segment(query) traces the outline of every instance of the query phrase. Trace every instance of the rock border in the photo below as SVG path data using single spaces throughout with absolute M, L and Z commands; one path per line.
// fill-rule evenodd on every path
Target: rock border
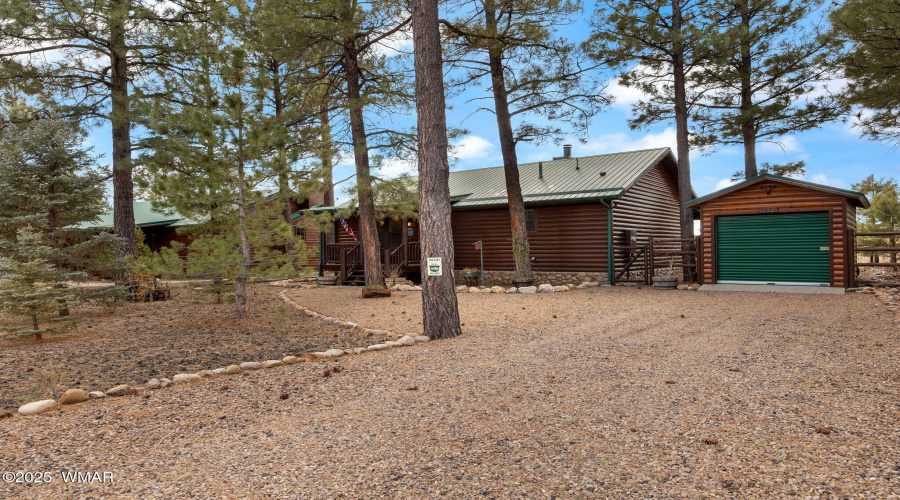
M 403 335 L 387 330 L 377 330 L 365 328 L 353 322 L 332 318 L 311 310 L 297 303 L 282 291 L 278 295 L 287 304 L 311 317 L 343 327 L 357 329 L 367 334 L 381 335 L 392 340 L 368 346 L 349 349 L 332 348 L 320 352 L 304 353 L 300 359 L 292 354 L 276 360 L 250 361 L 218 368 L 199 371 L 195 373 L 178 373 L 171 378 L 151 379 L 143 385 L 135 387 L 125 384 L 117 385 L 105 391 L 90 391 L 80 388 L 71 388 L 65 391 L 59 399 L 46 399 L 27 403 L 18 407 L 18 414 L 24 416 L 37 415 L 64 405 L 77 404 L 109 397 L 119 397 L 129 395 L 141 395 L 153 390 L 164 389 L 172 386 L 194 383 L 225 375 L 235 375 L 250 371 L 274 368 L 304 362 L 314 362 L 322 360 L 331 360 L 350 355 L 358 355 L 366 352 L 386 350 L 393 348 L 410 346 L 430 341 L 429 337 L 422 335 Z M 0 411 L 0 420 L 12 416 L 9 412 Z

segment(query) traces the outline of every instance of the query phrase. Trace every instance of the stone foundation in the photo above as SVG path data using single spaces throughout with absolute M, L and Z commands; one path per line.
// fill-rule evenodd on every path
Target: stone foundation
M 585 282 L 596 282 L 602 284 L 607 284 L 607 273 L 534 271 L 534 282 L 535 286 L 542 284 L 560 285 L 573 284 L 579 284 Z M 511 288 L 513 279 L 515 275 L 515 271 L 498 271 L 484 270 L 484 285 L 489 287 L 497 285 Z M 456 282 L 459 285 L 465 285 L 466 281 L 461 270 L 454 271 Z M 481 285 L 480 278 L 476 284 Z

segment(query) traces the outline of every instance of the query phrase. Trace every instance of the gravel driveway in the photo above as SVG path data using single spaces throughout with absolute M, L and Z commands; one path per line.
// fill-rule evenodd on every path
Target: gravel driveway
M 900 494 L 900 370 L 897 363 L 900 334 L 873 296 L 667 292 L 630 288 L 601 289 L 542 295 L 460 295 L 464 337 L 341 359 L 342 372 L 323 378 L 324 363 L 306 363 L 153 392 L 147 399 L 130 397 L 83 404 L 31 418 L 17 417 L 0 421 L 0 471 L 49 471 L 54 482 L 27 486 L 0 484 L 0 498 L 629 498 L 722 498 L 822 497 L 897 498 Z M 417 329 L 419 297 L 414 291 L 387 299 L 357 300 L 358 290 L 321 289 L 292 292 L 298 303 L 373 328 Z M 61 471 L 114 472 L 113 483 L 63 484 Z

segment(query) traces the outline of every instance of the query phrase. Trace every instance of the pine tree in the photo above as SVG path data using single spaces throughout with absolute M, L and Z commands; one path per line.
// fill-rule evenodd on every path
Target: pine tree
M 900 188 L 894 179 L 876 179 L 872 174 L 862 181 L 853 185 L 853 189 L 861 192 L 869 198 L 870 204 L 869 209 L 859 209 L 859 215 L 860 219 L 859 232 L 895 232 L 900 231 Z M 863 244 L 867 246 L 883 246 L 885 242 L 883 237 L 869 237 Z M 887 238 L 888 247 L 897 247 L 897 237 L 892 235 Z M 897 252 L 892 252 L 889 260 L 893 263 L 897 263 Z
M 425 335 L 434 338 L 448 338 L 460 335 L 461 331 L 456 293 L 454 287 L 454 252 L 452 230 L 449 182 L 448 141 L 447 132 L 440 32 L 438 22 L 438 0 L 415 0 L 411 5 L 413 20 L 418 126 L 419 190 L 419 214 L 422 233 L 422 257 L 438 257 L 442 259 L 443 276 L 429 276 L 424 261 L 422 276 L 423 329 Z
M 874 140 L 883 141 L 900 147 L 900 72 L 897 67 L 900 56 L 900 0 L 848 0 L 832 14 L 831 20 L 834 31 L 840 41 L 849 45 L 848 50 L 840 55 L 834 66 L 850 81 L 843 95 L 844 102 L 872 112 L 857 112 L 857 119 L 864 136 Z
M 816 128 L 841 116 L 847 109 L 828 91 L 820 92 L 820 84 L 830 78 L 830 68 L 822 59 L 839 49 L 834 37 L 820 33 L 816 25 L 823 4 L 822 0 L 722 0 L 720 11 L 729 13 L 719 33 L 710 38 L 715 54 L 708 64 L 698 68 L 690 77 L 693 84 L 703 96 L 693 117 L 699 128 L 694 142 L 703 147 L 733 144 L 743 145 L 745 179 L 757 176 L 756 144 L 762 141 L 777 142 L 780 137 L 793 133 Z
M 114 256 L 120 245 L 119 239 L 108 233 L 77 229 L 84 223 L 93 221 L 108 209 L 104 201 L 104 173 L 95 167 L 95 158 L 81 146 L 86 134 L 72 122 L 56 118 L 49 118 L 5 126 L 0 131 L 0 256 L 16 247 L 17 231 L 27 225 L 49 251 L 46 258 L 59 269 L 67 268 L 102 275 L 113 275 L 121 266 Z M 114 298 L 122 293 L 120 289 L 114 287 L 81 289 L 75 292 L 81 300 Z M 65 314 L 67 309 L 63 303 L 60 310 Z
M 522 142 L 561 139 L 565 130 L 559 125 L 564 123 L 577 133 L 586 133 L 590 120 L 609 101 L 600 90 L 600 83 L 590 74 L 594 68 L 577 46 L 558 33 L 563 25 L 572 23 L 581 12 L 581 3 L 576 0 L 476 0 L 473 11 L 464 11 L 456 18 L 442 21 L 452 64 L 464 70 L 465 75 L 452 83 L 465 89 L 484 82 L 490 91 L 497 123 L 510 215 L 513 253 L 517 279 L 526 280 L 533 277 L 526 227 L 524 202 L 520 184 L 516 146 Z
M 293 235 L 292 227 L 280 216 L 280 204 L 267 204 L 262 189 L 276 180 L 280 170 L 267 160 L 266 152 L 271 150 L 267 111 L 255 84 L 259 68 L 240 45 L 240 41 L 213 27 L 209 28 L 210 49 L 195 61 L 190 71 L 183 76 L 175 75 L 168 83 L 178 98 L 173 103 L 161 103 L 149 112 L 145 123 L 152 136 L 147 140 L 153 149 L 141 159 L 147 167 L 147 176 L 139 179 L 139 183 L 157 196 L 161 207 L 173 208 L 197 223 L 189 229 L 194 239 L 189 247 L 185 266 L 170 272 L 210 278 L 217 281 L 234 280 L 236 309 L 239 318 L 246 317 L 247 283 L 252 276 L 289 276 L 297 273 L 290 265 L 296 256 L 283 252 L 288 242 L 297 252 L 303 249 L 302 241 Z
M 595 59 L 616 68 L 628 68 L 619 78 L 623 85 L 641 90 L 646 97 L 634 107 L 635 117 L 629 121 L 630 128 L 641 128 L 661 122 L 675 121 L 679 195 L 682 208 L 680 222 L 681 238 L 694 238 L 693 210 L 683 205 L 693 197 L 690 169 L 691 140 L 689 119 L 697 97 L 688 92 L 687 75 L 706 64 L 711 54 L 707 49 L 707 38 L 719 21 L 720 15 L 713 7 L 710 0 L 655 0 L 640 2 L 625 0 L 604 0 L 599 2 L 593 20 L 594 32 L 585 46 Z
M 42 242 L 41 235 L 29 226 L 25 226 L 17 231 L 17 235 L 0 258 L 0 312 L 4 312 L 11 319 L 27 318 L 27 323 L 9 324 L 0 326 L 0 331 L 7 331 L 6 338 L 33 336 L 39 341 L 43 339 L 43 334 L 64 332 L 75 324 L 77 318 L 70 316 L 53 316 L 58 309 L 60 303 L 76 304 L 78 297 L 77 289 L 64 286 L 67 281 L 83 278 L 83 273 L 66 270 L 55 265 L 52 261 L 53 249 Z
M 0 5 L 0 80 L 18 83 L 27 94 L 51 94 L 64 105 L 63 114 L 80 116 L 87 122 L 102 120 L 111 123 L 112 143 L 114 230 L 122 240 L 120 256 L 134 254 L 134 229 L 132 165 L 134 102 L 142 94 L 164 95 L 167 89 L 155 85 L 154 72 L 178 70 L 178 64 L 193 50 L 182 35 L 192 23 L 205 21 L 209 4 L 198 0 L 172 0 L 162 3 L 133 0 L 112 0 L 99 2 L 91 0 L 45 0 L 38 2 L 23 0 L 1 0 Z
M 352 152 L 356 169 L 356 195 L 360 222 L 359 235 L 363 255 L 366 286 L 383 285 L 374 188 L 377 181 L 378 158 L 387 153 L 401 154 L 410 151 L 414 133 L 375 126 L 366 119 L 379 110 L 399 111 L 409 106 L 413 98 L 406 71 L 380 49 L 391 38 L 402 34 L 410 25 L 405 3 L 394 0 L 326 0 L 314 3 L 295 0 L 277 3 L 280 9 L 274 12 L 286 22 L 271 25 L 271 29 L 282 30 L 284 39 L 291 41 L 290 50 L 311 54 L 311 84 L 317 84 L 329 106 L 338 106 L 346 114 L 343 120 L 349 132 L 349 148 Z M 329 129 L 333 134 L 336 124 L 332 122 Z M 323 116 L 323 126 L 328 119 Z

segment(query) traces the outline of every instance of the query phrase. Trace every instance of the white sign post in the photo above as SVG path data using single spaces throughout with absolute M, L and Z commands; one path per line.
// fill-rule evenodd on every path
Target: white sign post
M 427 258 L 427 276 L 442 276 L 442 259 L 439 257 L 435 258 Z

